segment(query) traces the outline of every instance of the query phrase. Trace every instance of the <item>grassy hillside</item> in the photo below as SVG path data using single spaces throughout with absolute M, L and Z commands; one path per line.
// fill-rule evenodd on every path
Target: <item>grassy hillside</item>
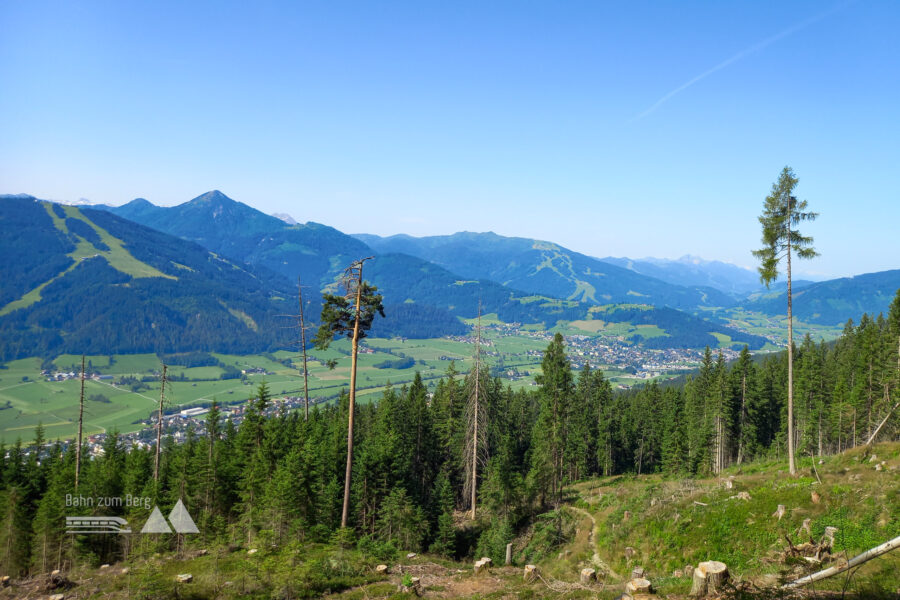
M 744 599 L 809 597 L 892 598 L 900 582 L 900 550 L 873 560 L 850 573 L 825 580 L 795 595 L 776 589 L 781 583 L 821 567 L 787 555 L 788 539 L 796 545 L 805 539 L 796 532 L 810 518 L 813 539 L 820 539 L 826 526 L 836 526 L 834 560 L 852 556 L 897 535 L 900 524 L 900 442 L 878 444 L 868 452 L 860 448 L 824 460 L 814 471 L 806 460 L 799 478 L 785 477 L 783 462 L 755 463 L 728 470 L 718 479 L 692 480 L 663 479 L 658 476 L 623 476 L 582 482 L 570 488 L 569 501 L 558 510 L 539 516 L 513 540 L 513 566 L 504 566 L 496 560 L 488 573 L 474 574 L 472 557 L 449 560 L 430 555 L 407 555 L 406 549 L 345 536 L 326 543 L 296 540 L 280 546 L 266 544 L 263 538 L 242 546 L 196 546 L 187 535 L 183 552 L 154 554 L 154 546 L 138 535 L 130 561 L 103 567 L 84 563 L 62 573 L 68 586 L 65 598 L 309 598 L 324 597 L 348 600 L 417 597 L 411 590 L 416 577 L 421 598 L 616 598 L 632 568 L 642 566 L 660 598 L 686 599 L 691 579 L 682 573 L 685 566 L 712 559 L 727 563 L 735 586 L 730 596 Z M 51 578 L 46 575 L 27 580 L 14 580 L 11 587 L 0 589 L 0 599 L 53 592 Z M 523 564 L 536 564 L 541 577 L 532 583 L 522 581 Z M 579 583 L 579 572 L 587 566 L 598 570 L 598 582 Z M 457 519 L 460 537 L 480 528 L 459 515 Z M 781 521 L 772 515 L 779 503 L 788 509 Z M 191 583 L 175 583 L 180 574 L 191 574 Z M 375 571 L 378 563 L 388 565 L 387 574 Z M 626 559 L 626 548 L 633 548 L 634 556 Z M 750 500 L 735 497 L 745 491 Z
M 0 198 L 0 251 L 13 259 L 3 262 L 0 293 L 0 359 L 5 360 L 70 351 L 103 354 L 119 352 L 165 352 L 194 350 L 259 351 L 268 349 L 279 337 L 277 314 L 289 311 L 279 300 L 288 284 L 274 273 L 244 267 L 218 257 L 195 244 L 142 227 L 109 213 L 44 202 L 28 197 Z
M 787 477 L 784 460 L 733 467 L 723 472 L 721 478 L 704 480 L 675 480 L 652 476 L 625 476 L 579 484 L 573 488 L 577 495 L 574 505 L 589 512 L 597 520 L 597 551 L 614 572 L 628 573 L 635 564 L 643 566 L 662 591 L 685 592 L 691 587 L 688 577 L 672 577 L 675 570 L 707 560 L 724 561 L 736 577 L 767 586 L 828 567 L 809 564 L 799 558 L 785 557 L 789 538 L 795 546 L 810 539 L 807 533 L 798 534 L 805 519 L 810 519 L 813 540 L 820 540 L 827 526 L 836 527 L 834 556 L 849 558 L 900 534 L 900 443 L 883 443 L 869 451 L 857 449 L 829 458 L 814 466 L 811 458 L 801 459 L 800 477 Z M 868 563 L 854 578 L 853 587 L 874 586 L 883 589 L 895 589 L 900 582 L 900 553 L 894 553 Z M 817 589 L 839 589 L 848 581 L 846 576 L 819 583 Z M 773 515 L 780 503 L 786 507 L 786 514 L 780 520 Z M 636 550 L 633 559 L 626 558 L 626 547 Z M 743 492 L 749 493 L 749 501 L 737 497 Z M 884 460 L 882 470 L 875 469 Z

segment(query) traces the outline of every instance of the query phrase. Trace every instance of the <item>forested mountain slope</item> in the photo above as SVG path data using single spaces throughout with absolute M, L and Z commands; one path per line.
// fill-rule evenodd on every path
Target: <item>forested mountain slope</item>
M 452 235 L 416 238 L 408 235 L 398 235 L 384 238 L 372 235 L 360 234 L 355 236 L 379 252 L 402 252 L 433 262 L 465 277 L 493 280 L 523 291 L 594 304 L 638 302 L 658 306 L 669 306 L 681 309 L 691 309 L 701 306 L 729 306 L 735 302 L 729 295 L 712 288 L 690 287 L 668 283 L 570 250 L 551 242 L 522 238 L 503 237 L 493 233 L 460 232 Z
M 0 292 L 0 355 L 3 359 L 67 352 L 84 353 L 168 352 L 193 350 L 258 351 L 270 348 L 277 340 L 276 314 L 285 312 L 286 284 L 280 276 L 230 262 L 191 242 L 166 235 L 105 212 L 44 202 L 28 197 L 0 198 L 0 254 L 9 259 L 3 262 Z
M 611 305 L 612 293 L 598 294 L 589 282 L 577 283 L 591 298 L 561 289 L 572 282 L 560 277 L 559 266 L 572 262 L 567 251 L 551 244 L 540 252 L 554 252 L 556 257 L 536 278 L 560 294 L 532 291 L 496 281 L 494 269 L 480 269 L 476 275 L 462 275 L 453 269 L 415 255 L 407 245 L 394 250 L 373 248 L 330 227 L 317 224 L 291 225 L 214 191 L 172 208 L 156 207 L 142 199 L 108 210 L 166 232 L 199 242 L 232 260 L 269 268 L 291 278 L 299 274 L 317 298 L 318 289 L 335 291 L 344 268 L 353 260 L 372 254 L 376 257 L 365 266 L 365 275 L 385 297 L 386 319 L 375 321 L 375 332 L 380 335 L 401 335 L 407 337 L 435 337 L 466 332 L 458 317 L 475 318 L 480 301 L 483 313 L 495 313 L 505 322 L 536 324 L 548 329 L 560 322 L 586 319 L 593 304 Z M 604 310 L 606 321 L 627 321 L 626 314 L 636 317 L 636 323 L 657 325 L 669 334 L 648 343 L 660 347 L 700 347 L 719 344 L 711 332 L 725 334 L 736 343 L 747 343 L 759 349 L 766 340 L 670 309 L 658 309 L 645 306 L 639 311 Z M 527 248 L 538 242 L 494 236 L 505 241 L 498 247 L 488 247 L 463 240 L 448 251 L 461 253 L 459 265 L 468 271 L 481 262 L 492 264 L 508 259 L 510 251 L 526 251 L 530 260 L 536 257 Z M 620 269 L 636 285 L 648 285 L 664 297 L 707 297 L 706 293 L 670 285 Z M 617 302 L 652 304 L 653 297 L 635 292 L 616 293 Z M 514 280 L 530 286 L 536 280 L 530 276 Z M 466 247 L 481 254 L 469 256 L 462 251 Z M 605 282 L 612 274 L 593 274 Z M 572 298 L 559 300 L 559 294 Z
M 172 207 L 157 207 L 140 198 L 120 207 L 104 207 L 108 211 L 157 230 L 198 243 L 210 250 L 232 260 L 265 267 L 294 281 L 299 276 L 302 281 L 318 290 L 330 284 L 350 262 L 372 253 L 366 245 L 328 226 L 315 223 L 289 225 L 280 219 L 265 214 L 243 203 L 235 201 L 218 191 L 211 191 L 182 204 Z
M 867 313 L 873 316 L 887 311 L 893 297 L 900 286 L 900 269 L 866 274 L 809 284 L 793 292 L 793 313 L 796 318 L 808 322 L 832 325 L 844 324 L 848 319 L 858 319 L 860 314 Z M 744 308 L 771 314 L 779 314 L 785 312 L 786 302 L 786 291 L 781 291 L 764 294 L 743 303 Z

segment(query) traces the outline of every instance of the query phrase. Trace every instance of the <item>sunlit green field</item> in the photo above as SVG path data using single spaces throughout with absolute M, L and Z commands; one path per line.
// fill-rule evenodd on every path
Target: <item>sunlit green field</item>
M 41 360 L 36 358 L 13 361 L 0 370 L 0 407 L 7 406 L 0 411 L 0 441 L 13 444 L 17 439 L 30 440 L 38 423 L 42 424 L 49 439 L 70 438 L 76 434 L 81 356 L 61 355 L 54 360 L 57 370 L 76 373 L 74 380 L 48 382 L 41 374 Z M 280 351 L 270 355 L 241 356 L 212 353 L 221 363 L 242 370 L 261 368 L 267 372 L 249 374 L 242 379 L 218 379 L 224 371 L 220 366 L 186 367 L 175 364 L 168 365 L 168 377 L 187 381 L 169 381 L 166 388 L 166 403 L 172 406 L 185 406 L 217 400 L 221 403 L 243 401 L 252 396 L 259 383 L 266 382 L 272 394 L 303 396 L 303 380 L 300 374 L 301 357 L 298 352 Z M 458 373 L 466 373 L 471 368 L 473 344 L 449 339 L 411 340 L 367 338 L 362 346 L 375 352 L 360 352 L 357 380 L 359 402 L 377 400 L 388 383 L 397 386 L 410 383 L 416 371 L 420 372 L 427 386 L 433 387 L 439 378 L 445 376 L 452 360 Z M 109 380 L 85 382 L 85 405 L 84 430 L 86 435 L 113 430 L 128 432 L 146 427 L 138 421 L 147 419 L 159 401 L 161 362 L 155 354 L 86 356 L 86 363 L 102 374 L 120 377 L 151 378 L 139 392 Z M 515 389 L 532 386 L 533 375 L 540 372 L 540 357 L 526 352 L 543 350 L 547 344 L 545 340 L 526 337 L 501 336 L 495 331 L 486 331 L 483 337 L 486 365 L 497 365 L 529 372 L 529 376 L 507 381 Z M 311 398 L 328 402 L 349 385 L 350 345 L 348 340 L 338 340 L 326 351 L 309 352 L 309 381 Z M 416 362 L 407 368 L 380 368 L 375 365 L 410 357 Z M 338 362 L 331 371 L 324 363 L 332 358 Z M 90 398 L 104 395 L 106 401 Z
M 53 361 L 57 370 L 76 373 L 74 380 L 48 382 L 40 375 L 41 360 L 36 358 L 13 361 L 0 368 L 0 441 L 13 444 L 17 439 L 30 440 L 38 423 L 44 426 L 48 438 L 72 438 L 76 432 L 81 356 L 66 354 Z M 300 372 L 301 359 L 298 352 L 278 351 L 273 354 L 243 356 L 212 353 L 222 366 L 189 367 L 177 364 L 177 358 L 169 359 L 166 401 L 168 406 L 187 406 L 208 403 L 214 399 L 222 403 L 243 402 L 252 396 L 259 383 L 265 381 L 273 395 L 303 396 L 303 382 Z M 398 386 L 410 383 L 418 370 L 428 387 L 433 387 L 454 360 L 456 371 L 465 375 L 472 367 L 473 339 L 404 339 L 366 338 L 359 356 L 357 386 L 359 402 L 378 400 L 387 384 Z M 139 430 L 159 402 L 161 362 L 155 354 L 95 355 L 85 357 L 88 367 L 117 380 L 123 377 L 148 380 L 136 391 L 125 385 L 115 385 L 113 380 L 86 381 L 84 430 L 87 435 L 113 430 L 124 432 Z M 631 338 L 636 333 L 648 338 L 666 333 L 654 326 L 634 326 L 628 323 L 605 323 L 597 329 L 593 321 L 560 323 L 553 331 L 530 336 L 527 330 L 519 335 L 502 334 L 494 325 L 502 325 L 493 314 L 482 317 L 484 363 L 498 369 L 513 389 L 531 388 L 540 370 L 540 354 L 549 343 L 549 334 L 558 331 L 566 335 Z M 325 351 L 314 350 L 309 352 L 310 397 L 319 402 L 333 401 L 349 384 L 350 342 L 342 338 Z M 783 323 L 760 315 L 734 313 L 728 315 L 746 330 L 773 335 Z M 611 365 L 597 365 L 615 385 L 640 385 L 650 381 L 634 377 Z M 220 379 L 224 372 L 223 366 L 244 370 L 263 369 L 266 373 L 249 373 L 241 379 Z M 818 328 L 811 331 L 830 340 L 837 332 Z M 407 364 L 403 369 L 385 363 L 405 360 Z M 328 360 L 337 361 L 334 370 L 325 366 Z M 806 332 L 804 325 L 797 325 L 798 336 Z M 656 379 L 667 379 L 673 375 L 664 375 Z
M 787 334 L 787 321 L 786 316 L 771 316 L 735 308 L 729 309 L 699 309 L 698 314 L 705 319 L 714 316 L 724 319 L 732 326 L 748 333 L 777 339 L 780 345 L 786 344 Z M 843 330 L 843 326 L 832 326 L 807 323 L 794 318 L 794 339 L 797 344 L 808 332 L 816 343 L 821 340 L 830 341 L 838 338 Z M 774 344 L 768 343 L 763 350 L 772 350 L 781 349 Z

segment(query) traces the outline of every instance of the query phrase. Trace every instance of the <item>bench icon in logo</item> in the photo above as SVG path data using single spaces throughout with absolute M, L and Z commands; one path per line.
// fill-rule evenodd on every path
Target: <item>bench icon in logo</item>
M 154 506 L 153 510 L 149 518 L 141 530 L 141 533 L 172 533 L 174 528 L 174 533 L 199 533 L 199 530 L 181 500 L 179 499 L 177 503 L 170 513 L 167 522 L 158 507 Z M 170 521 L 173 527 L 168 526 Z

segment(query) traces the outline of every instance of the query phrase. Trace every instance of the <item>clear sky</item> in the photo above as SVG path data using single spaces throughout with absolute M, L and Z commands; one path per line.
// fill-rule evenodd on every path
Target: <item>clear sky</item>
M 632 2 L 462 2 L 50 2 L 0 1 L 0 193 L 28 193 L 43 198 L 120 204 L 139 196 L 161 205 L 179 204 L 213 188 L 262 210 L 329 224 L 350 233 L 433 235 L 469 230 L 548 239 L 593 256 L 676 257 L 687 253 L 753 267 L 750 250 L 759 246 L 761 203 L 783 165 L 791 165 L 801 180 L 797 191 L 822 217 L 806 228 L 823 256 L 799 268 L 821 276 L 840 276 L 900 267 L 900 2 Z

